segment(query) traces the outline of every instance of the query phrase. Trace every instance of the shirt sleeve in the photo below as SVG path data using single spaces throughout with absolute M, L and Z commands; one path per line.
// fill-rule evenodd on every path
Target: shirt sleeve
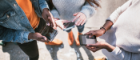
M 93 7 L 96 6 L 92 3 L 90 4 L 94 5 L 92 6 L 87 2 L 85 2 L 85 4 L 82 8 L 80 12 L 81 12 L 86 15 L 86 17 L 87 19 L 91 17 L 91 15 L 92 17 L 95 12 L 95 8 Z
M 28 36 L 30 32 L 26 31 L 21 31 L 9 29 L 4 27 L 0 26 L 0 40 L 2 40 L 6 42 L 13 42 L 20 43 L 24 43 L 29 42 L 34 40 L 30 39 L 32 40 L 28 40 Z
M 136 57 L 140 55 L 138 52 L 137 54 L 139 55 L 136 55 L 136 53 L 132 53 L 124 50 L 118 47 L 117 47 L 110 53 L 115 57 L 119 59 L 117 60 L 130 60 L 134 57 L 136 58 L 133 60 L 137 59 L 136 60 L 140 57 Z
M 110 20 L 114 23 L 121 14 L 131 5 L 132 1 L 133 0 L 130 0 L 128 1 L 120 7 L 115 10 L 110 16 L 107 20 Z
M 43 12 L 44 7 L 45 8 L 48 8 L 49 9 L 48 3 L 44 0 L 39 0 L 39 5 L 42 12 Z
M 60 20 L 60 16 L 58 10 L 55 8 L 54 7 L 51 11 L 52 14 L 54 18 L 59 18 Z

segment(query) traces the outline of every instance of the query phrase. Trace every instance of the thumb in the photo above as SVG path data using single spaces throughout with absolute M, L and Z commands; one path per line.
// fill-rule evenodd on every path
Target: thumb
M 75 16 L 79 13 L 75 13 L 73 15 Z
M 88 32 L 83 35 L 90 35 L 91 33 L 92 32 Z
M 98 45 L 96 44 L 91 44 L 87 46 L 91 47 L 98 47 Z

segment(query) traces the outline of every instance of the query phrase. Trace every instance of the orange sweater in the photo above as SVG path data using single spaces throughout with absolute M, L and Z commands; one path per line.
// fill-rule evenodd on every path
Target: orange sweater
M 37 27 L 40 21 L 40 19 L 35 12 L 34 7 L 33 9 L 32 2 L 29 0 L 16 0 L 17 3 L 21 8 L 24 12 L 30 23 L 34 30 L 36 27 Z

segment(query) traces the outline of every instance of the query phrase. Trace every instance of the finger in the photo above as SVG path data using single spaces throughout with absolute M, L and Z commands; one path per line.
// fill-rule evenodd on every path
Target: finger
M 43 38 L 46 42 L 47 40 L 47 39 L 44 35 Z
M 54 27 L 52 28 L 56 29 L 56 26 L 55 21 L 51 13 L 50 12 L 50 16 L 48 17 L 51 27 Z
M 84 21 L 80 24 L 83 25 L 86 21 L 87 20 L 82 20 Z
M 90 30 L 89 32 L 85 33 L 85 35 L 90 35 L 91 34 Z
M 84 46 L 88 49 L 90 49 L 90 47 L 86 46 Z
M 93 44 L 89 45 L 89 47 L 98 47 L 100 46 L 96 44 Z
M 62 29 L 64 29 L 64 25 L 62 21 L 58 20 L 60 21 L 56 21 L 57 26 L 61 28 Z
M 47 42 L 47 38 L 45 36 L 41 36 L 43 37 L 40 39 L 40 41 L 45 42 Z
M 69 23 L 71 21 L 66 20 L 62 20 L 62 23 Z
M 82 23 L 83 20 L 80 16 L 79 18 L 75 24 L 78 26 Z
M 75 15 L 77 16 L 71 21 L 74 22 L 80 17 L 80 14 Z
M 72 14 L 75 16 L 79 13 L 74 13 L 76 14 Z
M 92 33 L 89 34 L 89 38 L 92 38 L 90 37 L 96 36 L 96 31 L 89 31 Z
M 53 27 L 53 25 L 51 17 L 49 15 L 48 20 L 48 21 L 50 25 L 49 26 Z

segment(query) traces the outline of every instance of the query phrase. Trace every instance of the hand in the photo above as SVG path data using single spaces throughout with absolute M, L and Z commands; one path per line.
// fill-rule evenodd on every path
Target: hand
M 67 20 L 57 20 L 55 21 L 57 25 L 57 26 L 61 28 L 62 29 L 64 29 L 66 27 L 62 24 L 70 22 Z
M 107 47 L 107 43 L 105 42 L 98 42 L 95 44 L 91 44 L 86 46 L 86 48 L 94 52 L 99 51 L 97 50 L 103 49 Z
M 105 43 L 107 42 L 100 41 L 100 42 L 95 43 L 97 44 L 91 44 L 86 46 L 86 48 L 94 52 L 95 52 L 101 49 L 106 49 L 110 52 L 112 52 L 115 48 L 116 47 L 109 45 L 111 44 Z
M 46 21 L 47 25 L 48 25 L 54 28 L 55 29 L 56 29 L 56 25 L 53 17 L 49 10 L 46 8 L 43 9 L 42 18 Z
M 28 39 L 32 39 L 44 42 L 48 42 L 47 38 L 44 36 L 43 36 L 39 33 L 29 33 L 28 38 Z
M 86 33 L 85 34 L 85 35 L 89 35 L 89 37 L 96 36 L 97 37 L 102 36 L 105 32 L 105 30 L 103 29 L 99 29 L 101 30 L 92 30 Z
M 74 14 L 74 16 L 76 16 L 73 20 L 72 22 L 73 22 L 77 20 L 77 22 L 75 23 L 78 27 L 79 25 L 83 25 L 86 22 L 86 16 L 83 13 L 79 12 Z M 77 19 L 78 19 L 78 20 Z

